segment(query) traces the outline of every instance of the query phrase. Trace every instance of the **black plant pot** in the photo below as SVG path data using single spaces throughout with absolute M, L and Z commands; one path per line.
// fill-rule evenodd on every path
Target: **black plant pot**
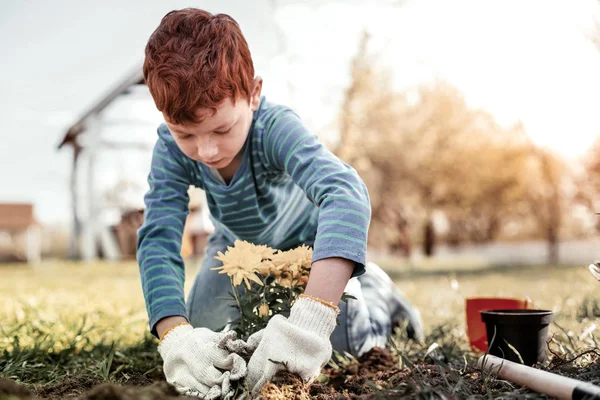
M 537 362 L 544 362 L 547 358 L 546 343 L 549 325 L 553 317 L 552 311 L 544 310 L 513 309 L 515 310 L 490 310 L 481 312 L 482 320 L 486 325 L 489 350 L 489 354 L 494 355 L 515 362 L 531 366 Z

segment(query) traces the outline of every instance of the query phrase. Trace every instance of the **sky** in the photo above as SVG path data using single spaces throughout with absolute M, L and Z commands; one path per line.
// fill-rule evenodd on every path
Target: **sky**
M 2 122 L 0 154 L 4 168 L 0 174 L 0 201 L 34 202 L 38 219 L 43 223 L 68 224 L 70 215 L 69 182 L 71 151 L 55 149 L 68 128 L 89 107 L 142 62 L 145 43 L 166 11 L 191 6 L 229 14 L 238 20 L 249 43 L 257 73 L 264 78 L 264 94 L 272 101 L 284 103 L 296 109 L 309 126 L 325 135 L 334 133 L 342 93 L 348 83 L 350 63 L 363 28 L 372 34 L 371 46 L 381 65 L 392 70 L 392 85 L 400 91 L 442 78 L 461 90 L 470 106 L 490 111 L 503 125 L 521 121 L 536 143 L 549 147 L 570 158 L 582 155 L 600 132 L 600 114 L 595 110 L 600 100 L 600 53 L 591 40 L 600 11 L 597 0 L 471 0 L 321 1 L 243 0 L 215 1 L 143 0 L 93 2 L 70 0 L 0 1 L 0 118 Z M 115 103 L 107 112 L 106 120 L 135 120 L 137 126 L 112 124 L 103 131 L 103 136 L 112 140 L 139 140 L 151 146 L 160 117 L 147 93 L 138 93 Z M 136 180 L 139 186 L 130 192 L 132 205 L 141 203 L 150 161 L 149 151 L 103 151 L 98 154 L 96 196 L 100 196 L 120 179 Z

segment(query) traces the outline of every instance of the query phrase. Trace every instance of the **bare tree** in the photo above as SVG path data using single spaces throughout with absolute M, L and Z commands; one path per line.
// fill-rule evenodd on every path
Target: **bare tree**
M 530 180 L 530 188 L 526 201 L 530 213 L 537 225 L 538 231 L 546 240 L 548 245 L 548 263 L 556 265 L 559 261 L 559 243 L 561 227 L 564 220 L 565 211 L 570 202 L 562 188 L 568 178 L 568 174 L 564 162 L 550 151 L 534 147 L 532 151 L 532 160 L 528 173 Z
M 498 236 L 505 220 L 518 215 L 518 203 L 526 197 L 529 182 L 524 172 L 531 157 L 531 144 L 522 127 L 518 125 L 508 128 L 500 127 L 488 113 L 470 109 L 458 91 L 450 85 L 441 82 L 420 88 L 414 93 L 399 94 L 392 91 L 388 74 L 377 69 L 372 56 L 368 52 L 368 35 L 364 34 L 351 67 L 351 82 L 345 93 L 342 109 L 340 127 L 341 142 L 335 152 L 357 169 L 369 187 L 373 209 L 373 224 L 378 229 L 372 229 L 371 239 L 375 245 L 385 244 L 387 237 L 382 232 L 390 232 L 389 209 L 401 210 L 412 218 L 412 227 L 417 223 L 422 227 L 423 253 L 431 255 L 434 251 L 437 236 L 431 215 L 440 210 L 448 217 L 458 240 L 489 241 Z

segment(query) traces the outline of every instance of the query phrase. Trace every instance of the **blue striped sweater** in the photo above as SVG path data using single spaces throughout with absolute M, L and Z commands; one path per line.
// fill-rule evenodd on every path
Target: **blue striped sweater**
M 284 250 L 305 244 L 314 246 L 313 261 L 333 257 L 340 257 L 356 262 L 354 277 L 364 272 L 367 238 L 370 219 L 370 205 L 367 189 L 355 170 L 341 161 L 321 144 L 315 135 L 309 132 L 295 113 L 285 106 L 271 104 L 262 97 L 259 109 L 254 112 L 253 121 L 246 141 L 242 162 L 229 185 L 216 178 L 210 168 L 185 156 L 179 149 L 165 124 L 159 127 L 148 181 L 150 188 L 145 197 L 146 208 L 144 222 L 138 233 L 137 256 L 151 332 L 156 335 L 155 324 L 162 318 L 174 315 L 187 316 L 184 301 L 184 268 L 180 252 L 183 229 L 188 212 L 188 190 L 191 185 L 205 190 L 212 220 L 217 231 L 232 241 L 239 239 Z

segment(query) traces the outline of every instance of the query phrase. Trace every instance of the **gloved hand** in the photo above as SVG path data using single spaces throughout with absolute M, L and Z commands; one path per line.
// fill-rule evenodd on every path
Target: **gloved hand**
M 219 347 L 225 349 L 231 353 L 235 353 L 241 356 L 246 360 L 250 358 L 260 343 L 262 339 L 265 329 L 263 329 L 253 334 L 245 341 L 241 339 L 231 340 L 224 340 L 220 342 Z
M 289 319 L 277 314 L 272 318 L 265 329 L 258 332 L 249 338 L 248 342 L 260 342 L 248 364 L 248 374 L 245 380 L 249 388 L 255 393 L 280 370 L 286 369 L 290 372 L 298 374 L 305 381 L 310 383 L 319 375 L 322 368 L 331 359 L 332 351 L 330 337 L 336 325 L 336 319 L 339 309 L 332 305 L 325 305 L 325 301 L 301 296 L 291 309 Z
M 224 349 L 224 343 L 235 340 L 237 334 L 233 331 L 223 332 L 214 332 L 206 328 L 194 328 L 190 325 L 183 325 L 174 328 L 164 336 L 157 348 L 164 362 L 163 367 L 167 382 L 175 386 L 180 393 L 197 396 L 205 399 L 232 398 L 235 391 L 231 388 L 231 381 L 235 381 L 245 377 L 247 370 L 246 361 L 238 354 L 231 353 Z

